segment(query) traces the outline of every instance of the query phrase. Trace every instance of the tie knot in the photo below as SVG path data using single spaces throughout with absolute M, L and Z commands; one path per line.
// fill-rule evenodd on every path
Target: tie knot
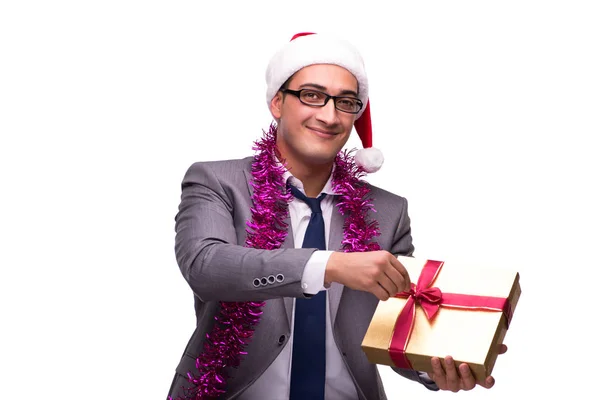
M 327 194 L 323 193 L 317 198 L 310 198 L 303 194 L 299 189 L 292 185 L 289 186 L 294 197 L 305 202 L 310 208 L 312 213 L 321 213 L 320 205 L 321 201 Z

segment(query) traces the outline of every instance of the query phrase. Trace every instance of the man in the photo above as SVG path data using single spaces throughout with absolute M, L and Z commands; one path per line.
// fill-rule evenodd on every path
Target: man
M 378 302 L 410 288 L 410 278 L 396 255 L 412 255 L 413 249 L 406 199 L 361 181 L 361 171 L 374 172 L 382 163 L 381 153 L 372 148 L 367 77 L 361 56 L 350 43 L 320 34 L 298 34 L 272 57 L 266 73 L 268 106 L 276 123 L 255 147 L 258 155 L 239 160 L 196 163 L 187 171 L 182 184 L 182 199 L 176 219 L 176 255 L 181 271 L 194 293 L 197 325 L 179 364 L 168 396 L 175 398 L 274 399 L 386 399 L 376 366 L 369 363 L 360 346 Z M 433 390 L 470 390 L 476 383 L 467 365 L 456 368 L 450 356 L 446 360 L 432 359 L 433 377 L 416 371 L 393 369 L 398 373 Z M 341 151 L 355 126 L 364 147 L 352 157 Z M 490 376 L 481 386 L 491 387 L 494 381 Z

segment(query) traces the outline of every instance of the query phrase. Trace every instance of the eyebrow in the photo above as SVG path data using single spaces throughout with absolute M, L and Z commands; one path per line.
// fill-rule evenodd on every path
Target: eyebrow
M 305 83 L 301 85 L 300 84 L 299 89 L 307 87 L 311 87 L 324 92 L 328 89 L 327 88 L 321 85 L 313 83 Z M 356 97 L 358 97 L 358 93 L 352 90 L 342 90 L 338 96 L 343 95 L 352 95 Z

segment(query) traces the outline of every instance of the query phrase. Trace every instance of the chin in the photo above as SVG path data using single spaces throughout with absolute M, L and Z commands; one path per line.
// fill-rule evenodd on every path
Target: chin
M 287 149 L 286 153 L 290 156 L 308 165 L 314 165 L 314 166 L 331 164 L 341 148 L 339 143 L 325 142 L 310 136 L 297 137 L 290 141 L 282 141 L 282 148 Z
M 311 161 L 316 164 L 323 164 L 328 163 L 334 160 L 340 149 L 337 143 L 325 143 L 319 140 L 309 140 L 305 141 L 302 149 L 305 157 Z
M 326 165 L 332 163 L 335 159 L 337 152 L 333 153 L 331 152 L 323 153 L 319 153 L 312 152 L 308 153 L 305 153 L 303 158 L 307 161 L 306 162 L 312 165 Z

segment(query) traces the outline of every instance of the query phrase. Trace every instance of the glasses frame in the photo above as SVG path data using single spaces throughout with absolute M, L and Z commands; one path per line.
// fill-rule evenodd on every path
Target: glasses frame
M 281 88 L 280 90 L 281 92 L 291 94 L 297 97 L 301 103 L 308 106 L 317 108 L 323 107 L 327 104 L 330 99 L 333 99 L 335 109 L 342 112 L 352 114 L 358 114 L 362 110 L 363 106 L 362 101 L 357 98 L 349 96 L 333 96 L 321 91 L 313 89 L 305 88 L 298 90 L 294 90 L 286 88 Z M 325 99 L 324 104 L 320 105 L 311 104 L 304 102 L 301 98 L 301 93 L 304 91 L 309 91 L 319 93 L 324 95 Z M 337 99 L 351 99 L 356 101 L 359 106 L 358 110 L 354 112 L 340 109 L 337 105 Z

